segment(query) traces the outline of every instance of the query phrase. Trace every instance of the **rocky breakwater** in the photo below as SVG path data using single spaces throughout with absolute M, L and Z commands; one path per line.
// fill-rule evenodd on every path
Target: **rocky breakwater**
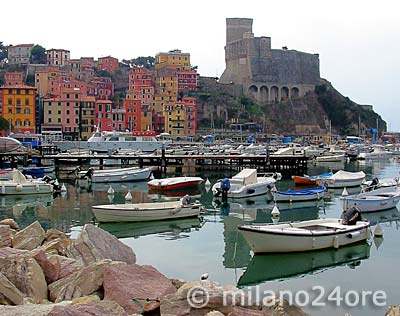
M 182 316 L 208 315 L 213 316 L 258 316 L 289 315 L 297 316 L 306 315 L 302 310 L 285 302 L 276 301 L 268 307 L 253 305 L 239 295 L 226 300 L 224 293 L 229 292 L 233 293 L 239 290 L 232 286 L 221 286 L 211 281 L 194 281 L 188 282 L 169 279 L 152 266 L 136 264 L 136 257 L 132 249 L 107 232 L 91 224 L 86 224 L 77 240 L 72 240 L 62 232 L 52 229 L 45 232 L 38 221 L 21 230 L 13 220 L 0 221 L 0 315 L 5 316 L 17 315 L 22 316 L 87 316 L 105 315 L 114 316 L 143 315 Z

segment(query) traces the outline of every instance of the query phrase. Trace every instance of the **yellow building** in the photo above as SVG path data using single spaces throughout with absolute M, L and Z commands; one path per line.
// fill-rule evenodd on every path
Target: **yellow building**
M 171 100 L 176 100 L 178 95 L 178 80 L 177 76 L 173 75 L 166 75 L 164 76 L 156 77 L 156 88 L 155 86 L 156 93 L 160 95 L 168 98 Z
M 94 96 L 82 96 L 81 99 L 81 133 L 80 137 L 82 140 L 86 140 L 91 137 L 93 133 L 95 128 L 95 105 L 96 101 Z
M 141 105 L 141 110 L 140 115 L 141 113 L 141 119 L 140 121 L 141 125 L 140 129 L 141 131 L 145 131 L 152 130 L 152 114 L 151 105 L 146 104 L 142 105 L 144 104 Z
M 161 52 L 156 55 L 155 60 L 155 69 L 157 70 L 169 68 L 167 69 L 173 69 L 177 71 L 190 70 L 190 54 L 188 53 L 183 53 L 179 50 L 173 50 L 166 53 Z
M 35 133 L 35 98 L 36 88 L 24 85 L 11 85 L 13 86 L 2 87 L 2 108 L 2 116 L 12 124 L 14 133 L 24 133 L 26 132 Z
M 59 76 L 60 70 L 57 68 L 51 67 L 47 68 L 48 69 L 37 71 L 35 74 L 35 86 L 37 89 L 38 93 L 40 97 L 43 97 L 56 94 L 58 92 L 57 88 L 59 87 L 56 85 L 57 79 L 58 74 Z
M 165 132 L 169 133 L 173 139 L 181 139 L 186 137 L 186 128 L 185 116 L 186 118 L 185 109 L 185 104 L 179 100 L 174 102 L 169 102 L 164 105 L 163 115 L 165 120 Z

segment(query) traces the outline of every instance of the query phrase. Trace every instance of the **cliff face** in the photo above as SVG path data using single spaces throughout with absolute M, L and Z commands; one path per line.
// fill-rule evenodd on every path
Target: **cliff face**
M 240 85 L 219 83 L 213 78 L 200 77 L 200 90 L 193 95 L 197 97 L 199 121 L 199 127 L 209 127 L 212 120 L 216 128 L 223 127 L 229 127 L 230 122 L 254 122 L 261 123 L 266 133 L 286 133 L 290 134 L 325 133 L 329 128 L 329 120 L 332 124 L 332 132 L 343 135 L 358 134 L 358 125 L 360 120 L 362 130 L 376 127 L 377 120 L 380 131 L 386 131 L 386 122 L 382 120 L 381 116 L 373 111 L 367 106 L 358 105 L 342 95 L 326 80 L 321 80 L 320 84 L 316 86 L 315 91 L 308 92 L 304 97 L 298 97 L 279 102 L 260 104 L 256 100 L 244 95 Z

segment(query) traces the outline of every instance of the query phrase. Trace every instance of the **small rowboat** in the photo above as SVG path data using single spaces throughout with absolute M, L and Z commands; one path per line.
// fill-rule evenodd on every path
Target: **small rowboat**
M 248 225 L 240 226 L 239 229 L 250 246 L 254 253 L 279 252 L 296 252 L 307 251 L 330 248 L 338 248 L 346 245 L 364 241 L 370 237 L 370 223 L 359 221 L 352 225 L 345 225 L 341 219 L 328 218 L 292 223 L 284 223 L 275 225 L 271 224 L 265 225 Z
M 321 175 L 310 176 L 306 175 L 302 176 L 293 176 L 294 184 L 299 186 L 306 185 L 317 185 L 316 179 L 322 179 L 331 177 L 334 174 L 331 172 L 328 173 L 320 174 Z
M 354 206 L 358 208 L 362 212 L 369 212 L 382 211 L 396 207 L 400 200 L 400 189 L 396 187 L 386 187 L 388 188 L 377 189 L 369 192 L 361 193 L 357 195 L 343 197 L 344 203 L 344 209 L 350 208 Z
M 152 221 L 192 217 L 196 217 L 200 215 L 201 205 L 198 201 L 186 203 L 182 200 L 178 201 L 160 202 L 149 203 L 127 204 L 98 205 L 92 207 L 92 211 L 99 222 L 131 222 Z
M 152 172 L 152 168 L 143 168 L 131 167 L 129 168 L 125 168 L 98 170 L 91 168 L 87 171 L 81 171 L 77 174 L 79 179 L 88 178 L 91 182 L 96 183 L 119 182 L 123 182 L 138 181 L 147 180 L 150 176 Z
M 325 188 L 326 187 L 319 187 L 317 188 L 312 188 L 300 190 L 277 191 L 273 192 L 274 200 L 277 202 L 298 202 L 314 200 L 319 200 L 324 198 Z
M 199 177 L 172 177 L 174 178 L 155 179 L 148 182 L 148 186 L 150 190 L 160 190 L 158 191 L 171 190 L 189 188 L 191 188 L 199 186 L 203 181 L 203 179 Z

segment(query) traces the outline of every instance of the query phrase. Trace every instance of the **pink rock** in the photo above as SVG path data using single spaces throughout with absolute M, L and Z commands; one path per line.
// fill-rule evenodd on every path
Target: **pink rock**
M 11 255 L 16 254 L 21 254 L 29 252 L 26 250 L 16 249 L 8 247 L 5 247 L 0 249 L 0 258 L 5 258 Z
M 15 221 L 14 219 L 5 219 L 0 221 L 0 225 L 7 225 L 12 229 L 19 230 L 19 226 L 18 225 Z
M 131 248 L 120 241 L 113 235 L 91 224 L 86 224 L 83 229 L 79 237 L 71 246 L 67 255 L 80 261 L 85 265 L 101 260 L 106 259 L 123 262 L 130 264 L 136 262 L 136 256 Z
M 76 259 L 64 257 L 59 255 L 52 255 L 48 257 L 50 258 L 49 259 L 52 263 L 60 266 L 60 272 L 58 276 L 59 280 L 83 268 L 82 264 L 78 261 Z
M 92 303 L 84 304 L 80 304 L 65 306 L 63 307 L 59 306 L 54 308 L 47 316 L 130 316 L 123 310 L 124 309 L 115 302 L 107 301 L 100 301 Z
M 13 237 L 12 244 L 14 248 L 29 250 L 32 250 L 40 246 L 43 241 L 45 237 L 45 232 L 38 221 L 35 222 L 20 231 Z
M 11 232 L 10 226 L 6 225 L 0 225 L 0 248 L 5 247 L 9 247 L 12 245 Z
M 103 287 L 104 289 L 105 299 L 118 302 L 129 314 L 141 312 L 144 303 L 145 311 L 150 311 L 159 307 L 159 302 L 151 302 L 147 303 L 141 299 L 159 300 L 168 294 L 172 294 L 176 292 L 176 288 L 171 281 L 152 266 L 142 266 L 134 264 L 130 265 L 118 265 L 110 266 L 105 269 Z M 136 304 L 132 299 L 137 299 Z
M 60 267 L 60 263 L 57 261 L 50 261 L 43 249 L 39 249 L 33 253 L 33 258 L 35 259 L 42 269 L 46 279 L 47 283 L 51 283 L 59 279 L 60 272 L 61 268 Z

